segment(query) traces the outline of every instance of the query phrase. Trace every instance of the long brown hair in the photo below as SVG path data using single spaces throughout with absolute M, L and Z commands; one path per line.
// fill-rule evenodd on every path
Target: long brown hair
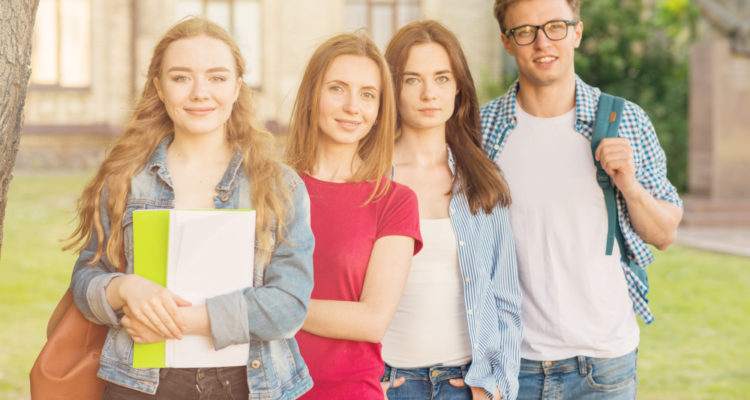
M 509 206 L 511 199 L 508 186 L 497 165 L 487 158 L 481 148 L 481 130 L 478 101 L 472 77 L 465 56 L 455 35 L 441 24 L 433 20 L 412 22 L 401 28 L 393 37 L 388 44 L 385 55 L 392 72 L 396 94 L 396 98 L 400 98 L 404 69 L 411 47 L 418 44 L 435 43 L 443 47 L 451 62 L 452 72 L 457 85 L 454 112 L 446 124 L 446 141 L 453 154 L 456 168 L 456 178 L 453 185 L 460 181 L 460 189 L 467 197 L 473 215 L 481 208 L 488 214 L 495 205 Z
M 124 268 L 125 260 L 122 223 L 132 178 L 148 161 L 159 143 L 174 132 L 173 123 L 158 96 L 153 79 L 160 76 L 165 52 L 171 43 L 181 39 L 204 36 L 220 40 L 228 46 L 236 64 L 237 78 L 245 73 L 245 62 L 235 41 L 226 31 L 213 22 L 200 18 L 190 18 L 175 25 L 163 36 L 154 49 L 144 89 L 122 134 L 110 149 L 93 180 L 88 184 L 78 202 L 78 224 L 64 249 L 77 248 L 82 251 L 95 233 L 97 239 L 96 252 L 89 264 L 94 265 L 104 255 L 116 268 Z M 242 81 L 237 100 L 234 104 L 229 120 L 225 123 L 225 133 L 230 146 L 242 155 L 244 170 L 248 180 L 252 205 L 256 212 L 256 237 L 258 241 L 258 259 L 264 262 L 269 261 L 273 248 L 272 232 L 276 234 L 278 242 L 284 238 L 284 222 L 287 218 L 286 211 L 290 206 L 290 194 L 274 150 L 273 138 L 270 133 L 258 129 L 254 121 L 250 88 Z M 105 247 L 102 210 L 109 218 L 110 236 Z M 106 204 L 101 205 L 102 193 L 106 190 Z
M 308 63 L 299 87 L 290 122 L 290 133 L 286 151 L 288 163 L 300 174 L 309 173 L 314 164 L 317 151 L 319 134 L 318 119 L 320 96 L 323 77 L 335 58 L 342 55 L 351 55 L 367 57 L 379 66 L 381 82 L 378 116 L 370 132 L 359 142 L 358 153 L 363 162 L 350 179 L 355 182 L 364 181 L 375 181 L 375 187 L 369 201 L 385 193 L 388 189 L 389 179 L 381 179 L 390 172 L 395 130 L 396 110 L 392 83 L 388 66 L 374 42 L 362 32 L 339 34 L 329 39 L 318 47 Z

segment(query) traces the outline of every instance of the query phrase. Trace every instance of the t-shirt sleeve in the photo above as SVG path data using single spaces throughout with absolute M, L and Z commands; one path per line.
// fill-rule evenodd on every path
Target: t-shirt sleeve
M 382 237 L 395 235 L 400 236 L 407 236 L 415 239 L 414 246 L 414 254 L 416 254 L 422 249 L 422 240 L 419 225 L 418 204 L 416 194 L 409 188 L 391 181 L 389 191 L 381 201 L 383 202 L 379 211 L 378 225 L 376 236 L 376 240 Z

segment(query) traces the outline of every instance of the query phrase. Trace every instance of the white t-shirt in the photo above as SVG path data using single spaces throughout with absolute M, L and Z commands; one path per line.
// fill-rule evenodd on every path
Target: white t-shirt
M 522 319 L 524 331 L 520 354 L 523 358 L 541 361 L 559 360 L 579 355 L 594 357 L 617 357 L 634 350 L 638 345 L 639 331 L 632 303 L 627 291 L 627 283 L 620 262 L 620 252 L 615 244 L 612 256 L 606 256 L 607 213 L 603 194 L 595 178 L 596 170 L 590 148 L 590 141 L 575 130 L 575 109 L 554 118 L 540 118 L 529 115 L 517 104 L 517 126 L 508 138 L 498 162 L 509 184 L 512 200 L 510 212 L 518 259 L 519 276 L 523 292 Z
M 394 367 L 407 368 L 418 368 L 441 364 L 447 366 L 456 366 L 465 364 L 471 360 L 471 347 L 464 303 L 463 282 L 459 266 L 456 239 L 450 218 L 420 219 L 420 229 L 423 241 L 423 248 L 413 259 L 403 294 L 390 326 L 382 341 L 382 356 L 385 362 Z

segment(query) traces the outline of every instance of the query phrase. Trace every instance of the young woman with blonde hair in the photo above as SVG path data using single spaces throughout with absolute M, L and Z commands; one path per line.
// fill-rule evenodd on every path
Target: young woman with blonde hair
M 314 267 L 315 282 L 308 317 L 296 337 L 315 384 L 305 399 L 339 399 L 382 400 L 383 394 L 379 382 L 383 369 L 379 343 L 389 324 L 401 295 L 412 255 L 421 247 L 416 198 L 411 190 L 389 180 L 395 123 L 395 109 L 392 84 L 386 63 L 373 42 L 362 34 L 340 34 L 323 43 L 312 55 L 301 82 L 293 112 L 287 154 L 290 165 L 301 175 L 310 195 L 312 228 L 315 236 Z
M 99 376 L 107 382 L 104 399 L 248 398 L 248 392 L 271 399 L 295 399 L 313 385 L 293 337 L 305 318 L 312 285 L 312 253 L 314 240 L 309 223 L 309 199 L 299 176 L 273 158 L 273 137 L 254 126 L 249 87 L 242 81 L 245 63 L 233 38 L 218 25 L 198 17 L 178 23 L 165 34 L 154 49 L 144 89 L 130 120 L 79 200 L 79 223 L 69 247 L 81 250 L 70 281 L 76 304 L 90 321 L 111 326 L 101 356 Z M 153 208 L 214 209 L 256 209 L 256 235 L 255 256 L 254 286 L 206 300 L 204 305 L 194 306 L 160 285 L 133 274 L 133 211 Z M 216 368 L 132 368 L 133 344 L 157 342 L 189 334 L 208 336 L 217 350 L 236 343 L 250 343 L 250 356 L 245 365 Z
M 469 68 L 458 41 L 450 31 L 435 21 L 420 21 L 403 26 L 391 39 L 385 54 L 393 75 L 398 108 L 398 134 L 394 150 L 394 180 L 413 189 L 419 200 L 419 212 L 424 248 L 413 260 L 403 295 L 391 325 L 383 340 L 383 356 L 387 366 L 383 380 L 389 399 L 514 399 L 518 388 L 521 295 L 518 280 L 514 245 L 507 208 L 511 201 L 508 187 L 499 169 L 482 152 L 477 98 Z

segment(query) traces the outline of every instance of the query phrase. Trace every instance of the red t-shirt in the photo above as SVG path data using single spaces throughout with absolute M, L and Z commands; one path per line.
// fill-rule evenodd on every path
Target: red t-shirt
M 383 236 L 397 235 L 415 238 L 415 254 L 422 247 L 416 194 L 408 187 L 391 182 L 388 192 L 380 199 L 362 206 L 372 193 L 375 183 L 337 183 L 318 180 L 307 175 L 302 175 L 311 203 L 311 225 L 315 238 L 313 299 L 359 301 L 370 256 L 375 241 Z M 384 398 L 379 382 L 384 370 L 380 344 L 327 338 L 301 331 L 296 336 L 302 355 L 310 371 L 314 384 L 312 389 L 301 398 L 307 400 L 317 399 L 326 400 L 343 399 L 380 400 Z

